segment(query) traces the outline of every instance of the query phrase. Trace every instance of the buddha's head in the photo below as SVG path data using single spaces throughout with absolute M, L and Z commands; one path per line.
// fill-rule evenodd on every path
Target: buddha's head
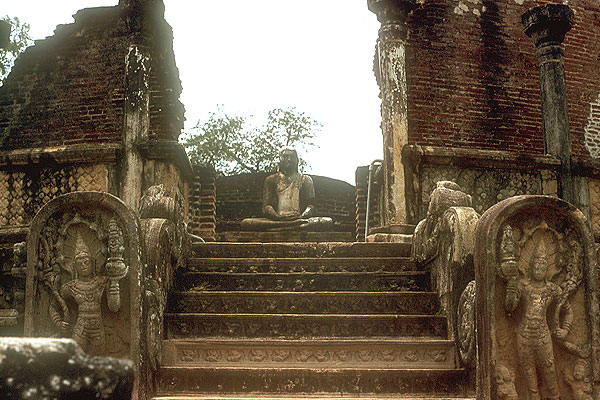
M 296 150 L 289 148 L 284 148 L 280 153 L 280 157 L 279 170 L 285 174 L 293 173 L 294 172 L 298 172 L 298 156 Z

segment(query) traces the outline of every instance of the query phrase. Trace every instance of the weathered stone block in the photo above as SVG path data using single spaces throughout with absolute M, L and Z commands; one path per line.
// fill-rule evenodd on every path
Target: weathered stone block
M 70 398 L 89 399 L 93 398 L 108 399 L 130 399 L 132 393 L 134 378 L 133 361 L 104 357 L 88 357 L 72 339 L 0 338 L 0 398 L 5 399 L 65 399 Z

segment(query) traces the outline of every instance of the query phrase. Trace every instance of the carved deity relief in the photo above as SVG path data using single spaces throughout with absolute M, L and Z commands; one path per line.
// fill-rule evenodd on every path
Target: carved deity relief
M 38 273 L 44 288 L 49 297 L 48 312 L 57 335 L 73 338 L 86 353 L 93 355 L 107 355 L 105 324 L 102 317 L 104 312 L 117 313 L 121 307 L 121 294 L 120 281 L 126 276 L 129 269 L 124 259 L 124 242 L 122 230 L 115 218 L 91 220 L 78 214 L 72 215 L 64 214 L 62 218 L 52 219 L 42 231 L 39 247 Z
M 571 303 L 575 293 L 582 287 L 583 250 L 575 234 L 568 230 L 560 232 L 553 228 L 543 219 L 535 219 L 514 227 L 507 223 L 502 229 L 498 247 L 498 259 L 497 274 L 505 283 L 502 301 L 505 315 L 505 330 L 512 331 L 513 343 L 499 343 L 503 351 L 499 358 L 505 362 L 511 359 L 506 353 L 511 347 L 516 354 L 512 362 L 522 383 L 516 386 L 520 399 L 536 400 L 566 398 L 560 388 L 561 381 L 567 382 L 572 389 L 573 399 L 586 398 L 582 397 L 584 381 L 590 374 L 585 360 L 590 356 L 585 323 L 580 322 L 576 333 L 574 329 L 574 311 Z M 573 365 L 576 359 L 584 363 L 577 367 L 577 372 L 562 373 L 556 362 L 559 358 L 563 366 Z M 497 376 L 506 375 L 506 366 L 498 367 Z M 498 392 L 506 385 L 498 383 Z M 517 398 L 507 394 L 506 399 Z

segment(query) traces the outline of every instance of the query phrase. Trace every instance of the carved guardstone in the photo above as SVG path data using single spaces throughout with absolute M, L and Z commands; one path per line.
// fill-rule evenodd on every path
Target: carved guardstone
M 24 332 L 25 336 L 73 338 L 87 354 L 132 359 L 136 365 L 136 385 L 139 384 L 140 358 L 143 344 L 142 335 L 146 330 L 142 320 L 140 269 L 140 229 L 137 216 L 119 199 L 107 193 L 93 192 L 75 192 L 58 197 L 44 205 L 33 219 L 27 243 L 27 271 Z
M 477 399 L 587 399 L 598 398 L 600 375 L 600 348 L 598 290 L 598 277 L 593 238 L 583 214 L 565 201 L 550 196 L 517 196 L 498 203 L 484 214 L 477 225 L 475 248 L 477 337 L 478 362 Z

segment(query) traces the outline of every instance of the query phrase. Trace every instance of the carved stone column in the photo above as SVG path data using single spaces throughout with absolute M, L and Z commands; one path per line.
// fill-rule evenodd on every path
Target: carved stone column
M 123 177 L 121 185 L 121 197 L 126 204 L 133 209 L 137 209 L 139 205 L 139 200 L 142 194 L 142 158 L 137 147 L 138 143 L 148 138 L 150 125 L 149 106 L 150 92 L 149 87 L 150 65 L 150 57 L 146 48 L 138 45 L 131 45 L 126 63 L 126 78 L 123 134 L 124 148 L 124 154 L 122 166 L 123 170 Z
M 525 33 L 533 39 L 537 49 L 536 55 L 540 63 L 540 75 L 542 114 L 544 130 L 545 151 L 561 160 L 561 165 L 558 180 L 558 193 L 559 197 L 571 203 L 575 200 L 571 161 L 571 144 L 567 102 L 564 65 L 564 53 L 562 45 L 565 35 L 572 27 L 574 13 L 567 5 L 557 4 L 549 4 L 528 9 L 522 16 L 522 21 Z
M 408 143 L 408 126 L 407 95 L 405 49 L 408 29 L 406 22 L 408 13 L 417 5 L 413 0 L 368 0 L 368 8 L 376 14 L 381 26 L 377 43 L 374 68 L 378 84 L 380 88 L 383 142 L 384 148 L 384 173 L 383 196 L 382 224 L 386 226 L 397 224 L 404 224 L 408 222 L 407 214 L 404 171 L 401 154 L 402 147 Z

